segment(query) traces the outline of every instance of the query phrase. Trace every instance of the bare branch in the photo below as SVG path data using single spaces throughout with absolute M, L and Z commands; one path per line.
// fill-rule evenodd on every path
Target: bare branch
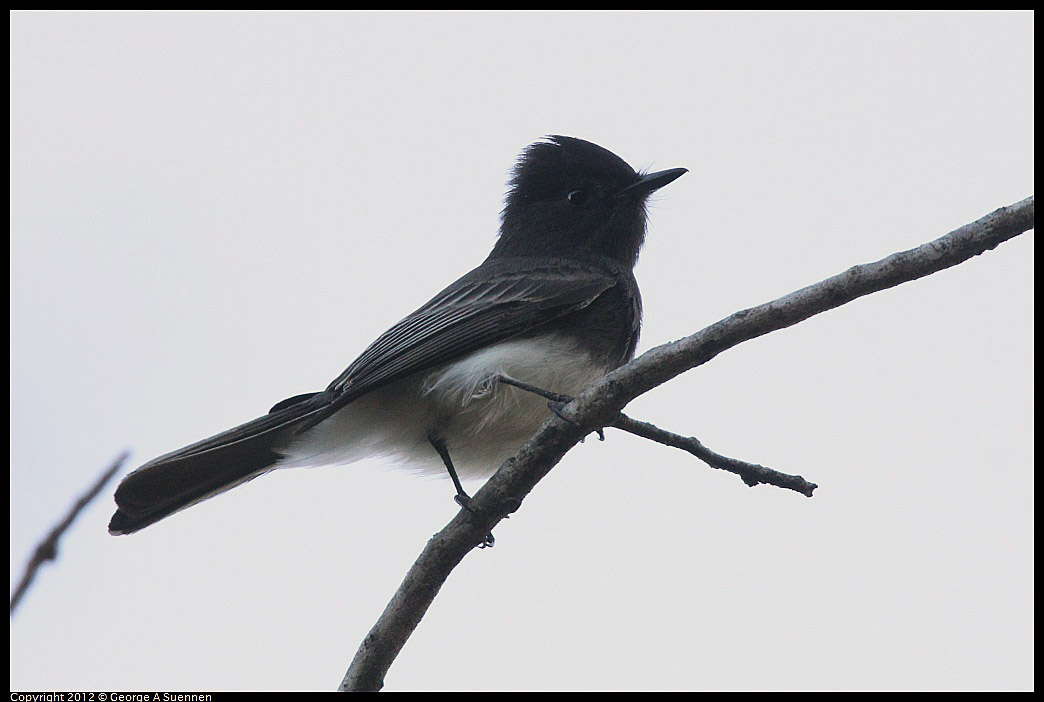
M 714 468 L 734 473 L 740 476 L 748 486 L 767 484 L 794 490 L 810 497 L 817 486 L 798 476 L 782 473 L 766 467 L 727 457 L 710 450 L 694 437 L 685 437 L 662 429 L 652 424 L 620 414 L 611 426 L 634 435 L 672 447 L 684 450 L 699 458 Z M 551 400 L 550 409 L 557 414 L 560 406 L 572 401 L 572 397 L 553 392 L 504 376 L 499 376 L 499 382 L 511 385 Z M 600 439 L 604 441 L 604 432 L 596 430 Z
M 591 385 L 572 402 L 560 409 L 569 421 L 552 415 L 529 441 L 502 466 L 443 530 L 431 539 L 359 649 L 341 684 L 340 690 L 380 690 L 386 672 L 454 567 L 507 515 L 517 510 L 523 499 L 564 454 L 589 433 L 614 424 L 625 405 L 639 395 L 745 341 L 787 327 L 865 295 L 908 282 L 958 264 L 1034 227 L 1034 201 L 1032 197 L 1001 209 L 929 243 L 870 264 L 864 264 L 760 306 L 742 310 L 686 338 L 653 349 Z
M 82 510 L 95 498 L 118 471 L 129 456 L 129 452 L 125 451 L 105 470 L 88 490 L 78 498 L 64 518 L 54 526 L 48 534 L 37 546 L 26 565 L 22 578 L 11 597 L 9 610 L 12 615 L 33 581 L 39 568 L 44 562 L 57 560 L 58 543 L 63 534 L 67 531 Z
M 762 484 L 767 484 L 796 491 L 810 498 L 818 485 L 807 481 L 803 477 L 784 473 L 759 465 L 724 456 L 709 449 L 694 437 L 686 437 L 662 429 L 650 423 L 634 419 L 622 413 L 611 426 L 647 439 L 689 452 L 712 467 L 737 474 L 750 487 Z

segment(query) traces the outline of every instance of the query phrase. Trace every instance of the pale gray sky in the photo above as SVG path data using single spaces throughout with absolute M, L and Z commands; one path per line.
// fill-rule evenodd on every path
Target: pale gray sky
M 130 447 L 135 464 L 258 415 L 279 399 L 324 387 L 379 333 L 482 259 L 493 243 L 507 175 L 520 149 L 548 133 L 579 136 L 610 148 L 637 168 L 687 167 L 690 172 L 656 197 L 638 275 L 647 309 L 640 352 L 859 263 L 913 247 L 1033 193 L 1033 15 L 1029 13 L 16 13 L 11 21 L 11 583 L 35 543 L 112 457 Z M 387 689 L 1028 689 L 1033 687 L 1033 234 L 1026 234 L 964 265 L 862 300 L 734 349 L 632 403 L 628 413 L 700 439 L 721 452 L 805 476 L 821 486 L 813 499 L 765 486 L 752 489 L 680 452 L 616 432 L 576 447 L 497 532 L 496 548 L 472 553 L 454 573 L 387 676 Z M 376 462 L 268 475 L 127 538 L 106 535 L 112 491 L 86 511 L 11 623 L 11 689 L 97 690 L 335 689 L 364 635 L 425 543 L 456 512 L 449 481 L 418 477 Z

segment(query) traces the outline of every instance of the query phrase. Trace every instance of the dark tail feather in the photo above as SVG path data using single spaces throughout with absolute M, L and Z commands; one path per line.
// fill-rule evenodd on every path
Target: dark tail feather
M 117 489 L 114 496 L 118 509 L 110 520 L 108 531 L 115 535 L 133 533 L 178 511 L 245 482 L 269 470 L 282 455 L 275 449 L 303 419 L 326 404 L 320 393 L 312 396 L 299 396 L 292 405 L 286 401 L 276 406 L 271 413 L 218 435 L 155 459 L 126 476 Z
M 114 496 L 118 507 L 109 524 L 109 532 L 113 534 L 128 534 L 139 530 L 173 513 L 244 482 L 264 472 L 281 457 L 271 449 L 270 442 L 256 440 L 227 446 L 178 459 L 173 459 L 146 465 L 129 475 L 118 488 Z

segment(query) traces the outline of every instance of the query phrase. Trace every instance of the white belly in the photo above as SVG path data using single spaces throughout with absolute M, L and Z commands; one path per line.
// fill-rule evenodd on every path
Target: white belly
M 286 456 L 276 467 L 303 466 L 349 463 L 368 457 L 382 456 L 417 470 L 445 473 L 445 466 L 427 438 L 433 432 L 443 438 L 460 477 L 481 477 L 491 474 L 526 441 L 549 416 L 548 401 L 535 394 L 492 381 L 499 374 L 560 394 L 575 395 L 609 370 L 595 363 L 571 341 L 556 336 L 506 341 L 473 353 L 463 359 L 428 372 L 411 376 L 359 398 L 282 449 Z

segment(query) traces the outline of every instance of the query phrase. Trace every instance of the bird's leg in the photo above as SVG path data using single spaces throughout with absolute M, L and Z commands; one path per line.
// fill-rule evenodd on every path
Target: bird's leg
M 429 442 L 440 456 L 454 485 L 456 492 L 454 501 L 465 510 L 473 512 L 469 506 L 471 498 L 463 488 L 452 462 L 449 452 L 444 439 L 433 432 L 429 432 L 428 437 Z M 493 547 L 495 541 L 492 533 L 487 533 L 479 547 L 481 548 Z
M 572 396 L 557 393 L 540 388 L 527 383 L 522 382 L 501 374 L 497 374 L 492 378 L 497 382 L 513 386 L 531 393 L 536 394 L 554 403 L 558 403 L 562 405 L 566 404 L 574 399 Z
M 512 386 L 537 395 L 549 400 L 548 407 L 554 414 L 565 421 L 576 424 L 573 420 L 565 416 L 562 412 L 562 408 L 574 399 L 572 396 L 557 393 L 543 389 L 521 381 L 516 380 L 502 374 L 494 375 L 494 380 L 501 383 Z M 599 440 L 604 441 L 604 431 L 600 428 L 595 432 L 599 435 Z

